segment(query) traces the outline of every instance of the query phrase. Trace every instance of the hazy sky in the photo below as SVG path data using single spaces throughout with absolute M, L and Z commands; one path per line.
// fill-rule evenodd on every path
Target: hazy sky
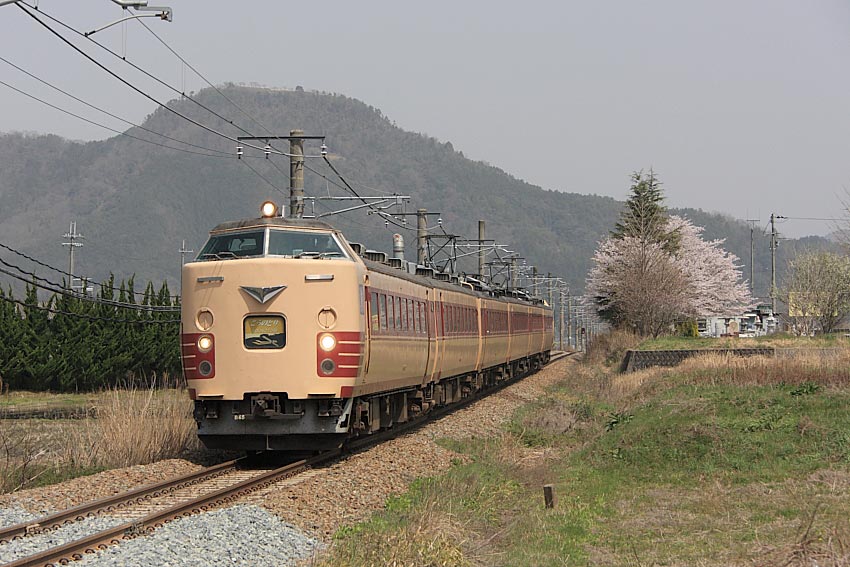
M 697 207 L 760 220 L 763 227 L 773 211 L 786 217 L 841 217 L 841 199 L 850 184 L 850 6 L 847 0 L 804 2 L 797 0 L 550 2 L 438 1 L 295 2 L 150 0 L 174 8 L 174 21 L 144 20 L 215 84 L 230 81 L 338 92 L 374 105 L 401 127 L 448 141 L 470 158 L 484 160 L 543 188 L 626 198 L 630 171 L 653 167 L 664 182 L 669 205 Z M 116 114 L 139 121 L 155 107 L 73 52 L 14 5 L 0 6 L 0 56 Z M 0 84 L 0 130 L 50 132 L 77 139 L 97 139 L 112 135 L 30 101 Z M 126 23 L 126 56 L 167 81 L 194 91 L 204 86 L 136 22 Z M 121 17 L 121 9 L 109 0 L 40 0 L 38 7 L 80 30 L 91 30 Z M 0 80 L 123 130 L 121 123 L 101 117 L 56 94 L 0 61 Z M 780 227 L 786 235 L 823 234 L 833 229 L 828 221 L 788 220 Z M 124 24 L 93 36 L 114 49 L 124 51 Z M 132 75 L 133 80 L 163 100 L 172 98 L 165 90 Z

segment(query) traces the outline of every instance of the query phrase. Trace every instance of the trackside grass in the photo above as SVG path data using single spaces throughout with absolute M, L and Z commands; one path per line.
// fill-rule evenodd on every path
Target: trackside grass
M 750 338 L 724 337 L 719 338 L 697 337 L 693 338 L 670 336 L 644 340 L 636 347 L 640 350 L 710 349 L 715 348 L 746 348 L 765 347 L 788 348 L 850 348 L 850 337 L 840 334 L 818 335 L 814 337 L 797 337 L 785 334 L 774 334 Z
M 85 399 L 96 407 L 96 414 L 83 419 L 55 420 L 28 419 L 0 420 L 0 493 L 49 484 L 111 468 L 151 463 L 158 460 L 182 456 L 186 451 L 199 448 L 192 416 L 192 404 L 184 390 L 136 389 L 112 389 Z M 26 400 L 37 399 L 39 404 L 54 404 L 48 395 L 17 397 Z
M 451 448 L 470 457 L 444 475 L 420 481 L 370 521 L 341 531 L 325 565 L 850 565 L 850 383 L 850 352 L 827 357 L 729 359 L 716 356 L 692 358 L 679 367 L 618 375 L 601 365 L 567 364 L 563 382 L 535 404 L 519 409 L 501 436 L 448 443 Z M 558 501 L 554 511 L 543 508 L 542 484 L 554 484 Z M 380 543 L 388 540 L 402 543 L 395 548 Z

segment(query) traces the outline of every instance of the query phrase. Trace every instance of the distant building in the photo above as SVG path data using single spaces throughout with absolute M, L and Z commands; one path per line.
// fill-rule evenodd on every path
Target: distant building
M 766 335 L 777 331 L 777 320 L 773 313 L 769 304 L 761 304 L 743 314 L 732 314 L 698 319 L 697 323 L 700 336 L 707 337 L 737 336 L 746 337 L 752 337 Z

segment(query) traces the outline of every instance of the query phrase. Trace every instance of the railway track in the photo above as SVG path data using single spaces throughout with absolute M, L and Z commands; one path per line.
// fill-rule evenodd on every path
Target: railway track
M 338 458 L 344 451 L 338 449 L 272 469 L 244 468 L 245 458 L 226 462 L 192 473 L 88 503 L 32 521 L 0 529 L 0 545 L 19 538 L 57 529 L 66 524 L 100 514 L 106 514 L 126 520 L 118 525 L 91 535 L 6 564 L 4 567 L 27 567 L 63 565 L 107 547 L 146 533 L 174 519 L 199 513 L 229 504 L 246 495 L 307 470 Z M 449 406 L 435 409 L 425 417 L 407 422 L 396 428 L 353 440 L 346 445 L 345 451 L 358 450 L 402 434 L 430 420 L 450 413 L 482 398 L 478 395 Z M 573 353 L 553 353 L 548 365 Z M 482 393 L 488 395 L 516 381 L 512 380 Z

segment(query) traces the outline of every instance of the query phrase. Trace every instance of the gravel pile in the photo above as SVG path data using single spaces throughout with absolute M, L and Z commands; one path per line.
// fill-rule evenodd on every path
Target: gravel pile
M 6 563 L 38 553 L 51 547 L 55 547 L 125 522 L 123 519 L 107 516 L 88 518 L 84 520 L 63 526 L 55 530 L 17 539 L 5 544 L 0 545 L 0 564 Z
M 239 505 L 169 522 L 149 536 L 132 539 L 85 558 L 73 564 L 90 567 L 121 567 L 137 565 L 170 567 L 191 566 L 247 566 L 254 567 L 295 565 L 299 561 L 313 556 L 322 545 L 258 506 Z

